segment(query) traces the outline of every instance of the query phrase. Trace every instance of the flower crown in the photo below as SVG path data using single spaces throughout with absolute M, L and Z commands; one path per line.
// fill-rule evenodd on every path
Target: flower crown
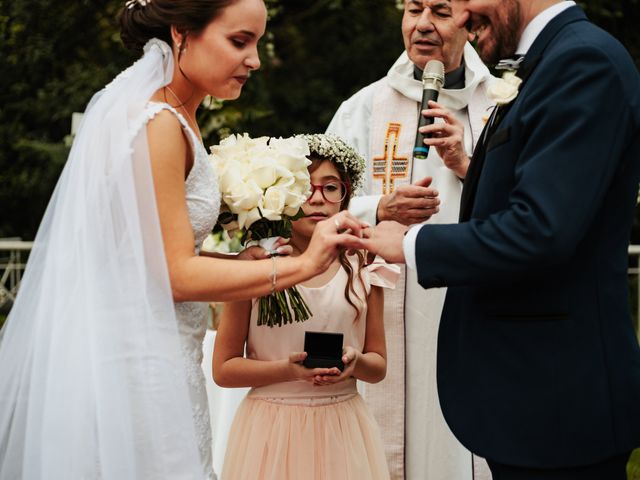
M 333 134 L 303 134 L 295 136 L 302 138 L 307 141 L 311 155 L 315 155 L 322 158 L 326 158 L 342 166 L 348 175 L 353 191 L 355 191 L 362 186 L 363 176 L 365 169 L 365 159 L 351 146 L 340 137 Z

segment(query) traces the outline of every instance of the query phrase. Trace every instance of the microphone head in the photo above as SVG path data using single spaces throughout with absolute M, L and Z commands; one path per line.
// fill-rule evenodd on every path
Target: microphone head
M 425 88 L 429 85 L 433 88 L 437 90 L 441 88 L 444 83 L 445 71 L 443 62 L 436 60 L 429 60 L 423 70 L 422 81 Z

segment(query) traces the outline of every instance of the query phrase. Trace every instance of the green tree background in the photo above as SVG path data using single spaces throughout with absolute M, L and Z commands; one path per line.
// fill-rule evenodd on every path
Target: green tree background
M 115 18 L 124 0 L 0 0 L 0 123 L 0 237 L 19 237 L 33 239 L 47 203 L 66 159 L 72 112 L 82 111 L 92 95 L 135 59 L 121 46 Z M 398 0 L 267 0 L 270 12 L 268 33 L 262 44 L 262 69 L 252 77 L 239 101 L 214 103 L 198 112 L 206 143 L 212 144 L 228 133 L 247 132 L 253 135 L 290 135 L 294 133 L 323 131 L 340 102 L 363 86 L 381 77 L 403 49 L 400 31 L 401 12 L 397 7 Z M 621 40 L 640 65 L 640 0 L 590 0 L 581 3 L 593 20 Z

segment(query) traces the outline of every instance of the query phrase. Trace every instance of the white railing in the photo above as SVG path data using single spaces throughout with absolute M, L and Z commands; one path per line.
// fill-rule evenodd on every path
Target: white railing
M 33 242 L 29 242 L 12 239 L 0 239 L 0 310 L 7 304 L 11 305 L 15 299 L 16 294 L 26 265 L 26 258 L 32 247 Z M 629 256 L 633 261 L 628 270 L 630 284 L 635 284 L 636 291 L 634 313 L 638 323 L 635 328 L 640 342 L 640 245 L 629 245 Z
M 633 259 L 633 266 L 630 265 L 628 270 L 629 281 L 631 285 L 635 282 L 636 293 L 635 300 L 635 317 L 637 322 L 636 327 L 636 334 L 640 343 L 640 245 L 629 245 L 629 257 Z
M 10 307 L 14 300 L 26 265 L 26 258 L 32 247 L 33 242 L 28 242 L 10 239 L 2 239 L 0 242 L 0 310 L 7 305 Z

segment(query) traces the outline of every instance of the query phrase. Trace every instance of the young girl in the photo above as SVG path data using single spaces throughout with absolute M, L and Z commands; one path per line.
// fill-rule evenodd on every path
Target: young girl
M 224 387 L 253 387 L 239 408 L 231 429 L 222 475 L 222 480 L 375 479 L 388 479 L 389 475 L 378 427 L 356 388 L 356 379 L 373 383 L 383 380 L 386 372 L 386 354 L 383 323 L 383 295 L 381 287 L 393 287 L 398 274 L 397 267 L 380 263 L 364 267 L 362 253 L 349 256 L 343 251 L 327 271 L 297 286 L 313 314 L 308 321 L 271 328 L 257 325 L 257 301 L 226 302 L 214 347 L 213 370 L 215 382 Z M 310 148 L 312 193 L 303 207 L 304 217 L 294 222 L 291 243 L 294 256 L 304 254 L 317 223 L 347 208 L 351 194 L 361 179 L 365 161 L 338 137 L 327 135 L 306 135 Z M 307 354 L 303 352 L 305 331 L 339 332 L 344 335 L 343 354 L 344 372 L 336 368 L 306 368 L 301 364 Z

